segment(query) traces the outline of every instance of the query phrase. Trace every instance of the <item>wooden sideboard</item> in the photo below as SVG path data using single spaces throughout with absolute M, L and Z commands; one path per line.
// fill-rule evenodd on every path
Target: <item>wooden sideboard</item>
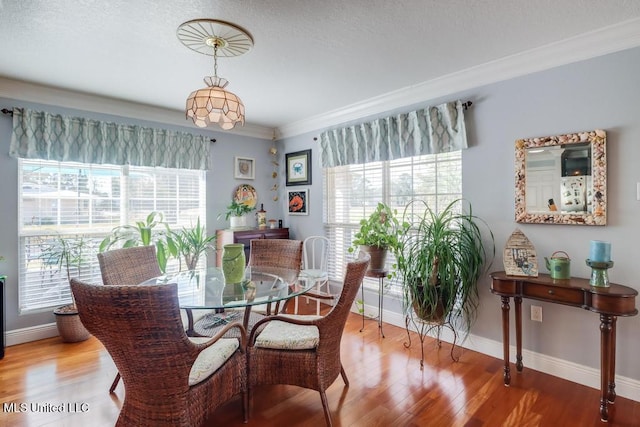
M 239 230 L 229 229 L 224 229 L 216 230 L 216 257 L 217 265 L 220 266 L 223 252 L 223 247 L 225 244 L 236 243 L 240 243 L 244 244 L 244 248 L 246 260 L 249 261 L 250 241 L 254 239 L 289 239 L 289 228 L 253 228 L 251 229 L 243 229 Z
M 595 287 L 590 285 L 589 279 L 573 278 L 562 280 L 555 280 L 545 273 L 535 277 L 511 276 L 502 271 L 489 274 L 492 279 L 491 292 L 501 297 L 504 363 L 504 385 L 510 385 L 509 348 L 509 299 L 514 298 L 515 305 L 516 337 L 516 367 L 519 372 L 523 370 L 522 355 L 522 297 L 581 308 L 600 314 L 601 348 L 601 387 L 600 414 L 603 421 L 608 421 L 608 404 L 615 402 L 615 387 L 616 322 L 618 316 L 633 316 L 638 313 L 635 302 L 638 292 L 633 288 L 611 283 L 609 287 Z

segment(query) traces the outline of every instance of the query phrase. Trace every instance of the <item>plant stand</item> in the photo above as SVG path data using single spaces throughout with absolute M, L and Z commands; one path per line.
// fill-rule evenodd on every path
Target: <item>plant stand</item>
M 454 338 L 450 354 L 451 358 L 456 363 L 460 358 L 453 355 L 458 337 L 455 329 L 447 317 L 446 320 L 439 322 L 430 322 L 416 317 L 415 313 L 411 312 L 405 316 L 405 324 L 408 340 L 408 342 L 403 343 L 405 348 L 411 348 L 411 338 L 409 326 L 413 325 L 419 337 L 421 346 L 421 350 L 420 369 L 423 370 L 424 366 L 424 340 L 431 332 L 435 330 L 438 349 L 441 347 L 441 341 L 440 337 L 443 328 L 447 328 L 452 331 Z
M 385 338 L 382 322 L 383 316 L 383 310 L 384 278 L 388 275 L 388 271 L 384 270 L 375 271 L 371 271 L 367 270 L 364 276 L 369 277 L 376 278 L 379 280 L 378 297 L 378 316 L 368 318 L 373 320 L 377 319 L 379 331 L 382 337 Z M 362 332 L 365 328 L 365 319 L 366 317 L 364 311 L 364 285 L 362 281 L 361 283 L 362 309 L 362 327 L 359 332 Z

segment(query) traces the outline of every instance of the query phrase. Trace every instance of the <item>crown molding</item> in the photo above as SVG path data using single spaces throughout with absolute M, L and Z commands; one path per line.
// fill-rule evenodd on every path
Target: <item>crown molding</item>
M 640 46 L 640 17 L 620 23 L 585 33 L 574 37 L 492 61 L 431 80 L 384 94 L 303 120 L 283 126 L 278 129 L 279 138 L 286 138 L 310 132 L 314 132 L 340 124 L 415 104 L 493 83 L 616 52 Z
M 104 114 L 174 125 L 187 128 L 191 128 L 195 131 L 201 131 L 239 135 L 263 139 L 272 140 L 274 129 L 247 123 L 243 126 L 239 126 L 230 131 L 208 128 L 198 128 L 190 121 L 186 120 L 184 112 L 127 101 L 41 85 L 7 78 L 0 77 L 0 97 L 22 101 L 94 112 Z

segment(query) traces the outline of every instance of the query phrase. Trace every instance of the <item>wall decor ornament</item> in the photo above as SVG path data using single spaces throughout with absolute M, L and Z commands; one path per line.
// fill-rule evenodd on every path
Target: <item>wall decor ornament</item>
M 607 216 L 606 176 L 607 172 L 606 151 L 606 131 L 599 129 L 590 131 L 524 139 L 518 139 L 515 143 L 515 222 L 524 223 L 555 224 L 606 225 Z
M 237 179 L 255 179 L 255 159 L 251 158 L 244 157 L 240 157 L 236 156 L 234 159 L 234 177 Z
M 311 185 L 311 149 L 291 153 L 287 153 L 285 156 L 286 160 L 286 186 L 305 185 Z
M 308 215 L 309 213 L 308 209 L 309 197 L 309 191 L 308 187 L 303 189 L 287 190 L 287 195 L 288 211 L 289 215 Z
M 504 269 L 507 275 L 521 276 L 538 277 L 538 262 L 535 248 L 526 236 L 521 230 L 516 228 L 507 241 L 504 249 L 503 258 Z

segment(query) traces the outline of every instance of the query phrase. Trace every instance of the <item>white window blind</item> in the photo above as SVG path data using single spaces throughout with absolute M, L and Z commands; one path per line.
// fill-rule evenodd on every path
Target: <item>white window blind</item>
M 82 164 L 78 163 L 19 159 L 19 250 L 20 256 L 19 279 L 19 304 L 21 313 L 51 308 L 69 303 L 71 299 L 65 268 L 60 268 L 53 256 L 62 238 L 81 248 L 74 252 L 70 274 L 85 281 L 100 283 L 101 277 L 96 255 L 100 241 L 116 226 L 144 220 L 151 211 L 164 212 L 166 222 L 175 230 L 195 224 L 198 217 L 203 224 L 206 220 L 206 184 L 204 171 L 194 170 Z M 177 269 L 177 260 L 172 260 L 167 270 Z
M 452 201 L 461 197 L 462 185 L 461 151 L 419 156 L 388 161 L 342 166 L 323 169 L 324 191 L 324 223 L 327 236 L 333 243 L 332 254 L 328 267 L 330 280 L 342 281 L 346 264 L 354 257 L 348 251 L 355 233 L 359 228 L 359 221 L 369 216 L 375 209 L 378 202 L 382 202 L 397 210 L 400 218 L 408 202 L 415 199 L 425 201 L 436 211 L 444 208 Z M 378 287 L 377 279 L 365 278 L 365 285 Z M 386 267 L 390 270 L 395 260 L 389 254 Z

